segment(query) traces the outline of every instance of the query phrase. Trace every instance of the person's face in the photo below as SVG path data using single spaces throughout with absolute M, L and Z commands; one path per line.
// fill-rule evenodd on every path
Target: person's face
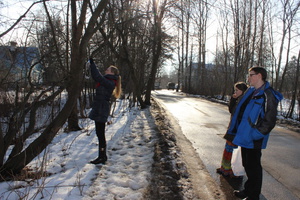
M 254 86 L 254 87 L 258 84 L 261 79 L 261 74 L 257 73 L 253 71 L 250 71 L 248 75 L 248 81 L 250 85 L 250 86 Z
M 238 89 L 238 88 L 235 87 L 234 94 L 236 98 L 242 95 L 243 93 L 243 91 Z
M 110 75 L 114 75 L 114 74 L 111 69 L 111 67 L 110 67 L 106 69 L 105 74 L 105 75 L 110 74 Z

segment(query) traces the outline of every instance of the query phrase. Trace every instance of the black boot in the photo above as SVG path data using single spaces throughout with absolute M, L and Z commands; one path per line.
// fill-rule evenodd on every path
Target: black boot
M 90 163 L 95 164 L 105 164 L 105 163 L 107 160 L 106 149 L 104 148 L 100 148 L 99 150 L 99 154 L 98 158 L 94 159 L 96 160 L 90 161 Z

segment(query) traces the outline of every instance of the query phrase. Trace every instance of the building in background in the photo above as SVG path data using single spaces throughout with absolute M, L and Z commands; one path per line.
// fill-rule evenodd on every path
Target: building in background
M 16 42 L 11 42 L 9 46 L 0 46 L 0 79 L 2 84 L 1 87 L 9 87 L 7 88 L 13 87 L 17 84 L 22 87 L 26 87 L 30 82 L 33 84 L 41 84 L 43 81 L 42 77 L 43 75 L 43 68 L 39 61 L 40 59 L 40 55 L 39 51 L 37 47 L 18 47 Z

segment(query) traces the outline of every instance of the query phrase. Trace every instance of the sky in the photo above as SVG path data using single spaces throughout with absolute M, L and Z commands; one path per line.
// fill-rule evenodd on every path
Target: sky
M 217 45 L 217 31 L 219 26 L 218 13 L 217 15 L 219 9 L 218 4 L 213 4 L 215 5 L 211 8 L 209 17 L 208 24 L 206 47 L 207 52 L 206 57 L 207 64 L 208 63 L 214 62 L 214 58 Z M 2 0 L 3 4 L 1 7 L 0 12 L 2 20 L 5 19 L 6 23 L 12 24 L 22 14 L 23 14 L 32 3 L 32 0 Z M 16 28 L 9 34 L 3 38 L 0 38 L 0 41 L 7 44 L 11 41 L 17 41 L 20 45 L 20 42 L 18 38 L 22 38 L 24 33 L 21 28 Z M 291 52 L 291 56 L 294 55 L 298 56 L 299 46 L 299 42 L 296 36 L 295 38 L 294 36 L 295 42 L 292 42 Z M 274 30 L 277 30 L 273 33 L 276 35 L 277 34 L 275 41 L 280 41 L 281 23 L 280 20 L 278 23 L 274 23 Z M 168 60 L 165 64 L 165 70 L 168 74 L 174 70 L 174 61 Z M 4 26 L 5 22 L 0 25 L 0 32 L 6 30 Z M 33 10 L 39 8 L 43 4 L 38 4 L 33 7 Z M 178 63 L 177 59 L 177 55 L 178 54 L 174 53 L 175 64 Z M 286 57 L 286 53 L 283 53 L 283 58 L 282 62 L 285 63 Z M 279 52 L 279 45 L 275 45 L 275 52 Z M 279 10 L 278 13 L 273 12 L 280 16 Z M 11 5 L 8 7 L 4 6 L 6 5 Z M 272 20 L 276 20 L 275 16 Z M 275 53 L 276 56 L 279 53 Z M 21 3 L 18 2 L 21 1 Z M 286 51 L 286 49 L 283 50 Z

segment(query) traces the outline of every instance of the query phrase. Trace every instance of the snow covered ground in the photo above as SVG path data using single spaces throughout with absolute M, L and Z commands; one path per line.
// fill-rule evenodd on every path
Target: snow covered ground
M 52 175 L 36 180 L 28 179 L 21 181 L 0 182 L 0 199 L 6 200 L 27 199 L 53 199 L 57 200 L 62 199 L 66 200 L 83 199 L 126 199 L 131 200 L 138 199 L 142 199 L 148 187 L 151 177 L 151 167 L 153 163 L 154 147 L 157 138 L 155 122 L 151 116 L 149 109 L 141 110 L 135 108 L 129 109 L 126 101 L 120 101 L 112 119 L 112 124 L 106 127 L 106 134 L 108 153 L 108 162 L 104 165 L 97 165 L 89 164 L 89 161 L 97 157 L 98 142 L 95 133 L 94 122 L 89 119 L 81 119 L 80 124 L 83 130 L 69 133 L 59 132 L 52 142 L 48 147 L 40 156 L 30 163 L 29 168 L 34 169 L 40 166 L 44 166 L 44 170 Z
M 172 152 L 165 158 L 158 158 L 154 156 L 156 146 L 160 139 L 157 133 L 158 129 L 152 116 L 149 109 L 141 110 L 135 107 L 130 109 L 127 100 L 118 101 L 112 120 L 112 124 L 106 127 L 106 134 L 108 153 L 108 162 L 104 165 L 93 165 L 88 162 L 97 157 L 98 143 L 94 128 L 95 130 L 94 122 L 89 119 L 80 119 L 80 125 L 84 130 L 74 132 L 66 133 L 61 130 L 43 153 L 28 165 L 29 168 L 33 170 L 37 169 L 43 166 L 43 170 L 51 175 L 37 179 L 33 179 L 29 178 L 22 181 L 9 181 L 0 183 L 0 200 L 35 199 L 75 200 L 80 199 L 86 200 L 95 199 L 100 200 L 105 199 L 136 200 L 145 199 L 145 195 L 151 194 L 151 184 L 156 187 L 167 196 L 170 188 L 166 187 L 159 181 L 153 181 L 153 174 L 151 170 L 155 159 L 161 160 L 163 167 L 165 171 L 157 173 L 165 174 L 168 179 L 169 184 L 181 184 L 173 190 L 181 189 L 185 196 L 193 196 L 189 182 L 186 178 L 189 176 L 179 157 L 171 135 L 168 133 L 169 140 L 167 143 Z M 176 181 L 183 178 L 182 182 Z M 165 162 L 169 163 L 167 168 Z M 36 138 L 32 137 L 31 141 Z

